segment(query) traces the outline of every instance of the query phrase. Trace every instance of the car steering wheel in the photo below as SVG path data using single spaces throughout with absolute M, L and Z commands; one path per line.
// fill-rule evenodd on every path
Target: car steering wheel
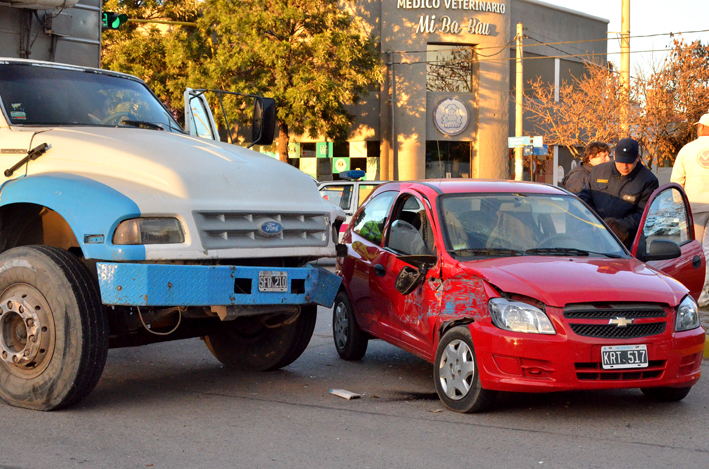
M 120 123 L 123 117 L 128 118 L 122 120 L 138 120 L 136 116 L 129 112 L 117 112 L 101 120 L 100 125 L 107 125 L 113 123 L 117 125 Z
M 562 247 L 573 247 L 571 246 L 564 246 L 562 243 L 562 246 L 551 246 L 557 241 L 565 240 L 574 242 L 576 245 L 577 238 L 571 235 L 561 233 L 563 234 L 557 234 L 551 235 L 540 242 L 537 246 L 537 248 Z

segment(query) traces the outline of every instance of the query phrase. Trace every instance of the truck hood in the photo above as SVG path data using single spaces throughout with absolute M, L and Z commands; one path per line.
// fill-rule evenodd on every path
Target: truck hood
M 463 262 L 459 264 L 467 275 L 474 275 L 482 278 L 504 292 L 523 295 L 536 299 L 549 306 L 563 308 L 568 303 L 601 302 L 649 302 L 666 303 L 675 307 L 689 291 L 681 283 L 655 270 L 636 259 L 584 258 L 554 257 L 529 257 L 525 256 Z
M 330 212 L 332 207 L 322 200 L 311 178 L 297 169 L 268 156 L 237 146 L 165 131 L 129 128 L 76 127 L 72 128 L 57 128 L 36 134 L 31 145 L 47 143 L 52 146 L 42 157 L 29 164 L 29 174 L 53 172 L 69 173 L 91 178 L 105 184 L 133 198 L 143 213 L 158 213 L 164 211 L 167 201 L 178 200 L 188 202 L 192 210 L 245 209 L 259 211 L 269 211 Z

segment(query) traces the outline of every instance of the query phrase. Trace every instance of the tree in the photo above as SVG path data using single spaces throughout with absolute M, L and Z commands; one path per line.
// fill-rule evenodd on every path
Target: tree
M 278 152 L 282 161 L 287 161 L 287 147 L 291 132 L 312 137 L 323 135 L 333 140 L 345 140 L 354 118 L 344 106 L 355 103 L 368 92 L 371 85 L 380 82 L 382 74 L 379 56 L 373 38 L 365 36 L 355 24 L 352 17 L 340 9 L 337 0 L 207 0 L 204 4 L 202 17 L 198 21 L 206 43 L 212 40 L 212 46 L 196 72 L 208 77 L 210 87 L 233 91 L 264 95 L 275 98 L 278 108 Z
M 161 100 L 178 116 L 183 113 L 182 96 L 189 79 L 191 64 L 203 54 L 204 42 L 196 27 L 145 23 L 129 23 L 116 30 L 104 31 L 102 35 L 102 66 L 108 69 L 138 76 L 146 82 Z M 105 0 L 102 10 L 128 14 L 129 19 L 166 20 L 188 22 L 195 22 L 200 11 L 193 0 L 175 0 L 168 2 L 153 0 Z
M 688 45 L 681 40 L 674 39 L 670 55 L 647 74 L 637 73 L 631 79 L 629 120 L 630 136 L 624 133 L 619 119 L 622 99 L 618 76 L 613 70 L 594 65 L 588 67 L 584 76 L 574 78 L 571 83 L 564 83 L 560 86 L 558 103 L 554 98 L 554 86 L 539 80 L 530 82 L 533 96 L 525 101 L 525 110 L 535 125 L 535 132 L 544 134 L 548 144 L 568 147 L 574 156 L 579 156 L 580 150 L 592 141 L 602 141 L 612 143 L 629 136 L 637 140 L 642 148 L 646 163 L 659 165 L 668 160 L 673 160 L 680 148 L 696 137 L 696 127 L 692 124 L 703 114 L 709 111 L 709 49 L 698 40 Z

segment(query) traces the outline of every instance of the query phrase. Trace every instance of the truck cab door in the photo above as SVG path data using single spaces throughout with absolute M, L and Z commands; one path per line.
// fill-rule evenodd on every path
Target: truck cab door
M 705 261 L 702 246 L 694 237 L 693 219 L 687 198 L 681 186 L 671 183 L 659 188 L 651 195 L 642 217 L 640 227 L 633 246 L 632 252 L 633 256 L 645 262 L 649 265 L 673 277 L 685 285 L 694 299 L 698 299 L 704 283 L 705 269 Z M 679 246 L 681 253 L 678 257 L 660 260 L 653 258 L 653 245 L 654 241 L 671 241 Z
M 203 91 L 198 91 L 187 88 L 184 94 L 185 112 L 185 130 L 191 135 L 203 138 L 220 141 L 219 135 L 214 118 Z

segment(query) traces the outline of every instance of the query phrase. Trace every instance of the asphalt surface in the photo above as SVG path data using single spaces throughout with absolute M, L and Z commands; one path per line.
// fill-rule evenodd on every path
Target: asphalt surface
M 435 394 L 431 365 L 382 341 L 372 341 L 366 357 L 357 363 L 339 360 L 332 343 L 331 312 L 321 307 L 314 337 L 304 355 L 292 365 L 276 372 L 243 374 L 221 367 L 198 338 L 136 348 L 110 350 L 105 372 L 95 391 L 86 400 L 71 409 L 47 413 L 17 409 L 0 403 L 0 468 L 88 467 L 92 468 L 273 467 L 623 467 L 709 467 L 709 380 L 703 379 L 681 403 L 659 404 L 648 400 L 637 390 L 540 394 L 508 394 L 501 396 L 495 409 L 487 414 L 463 415 L 445 410 Z M 358 400 L 345 400 L 328 394 L 335 387 L 365 394 Z

